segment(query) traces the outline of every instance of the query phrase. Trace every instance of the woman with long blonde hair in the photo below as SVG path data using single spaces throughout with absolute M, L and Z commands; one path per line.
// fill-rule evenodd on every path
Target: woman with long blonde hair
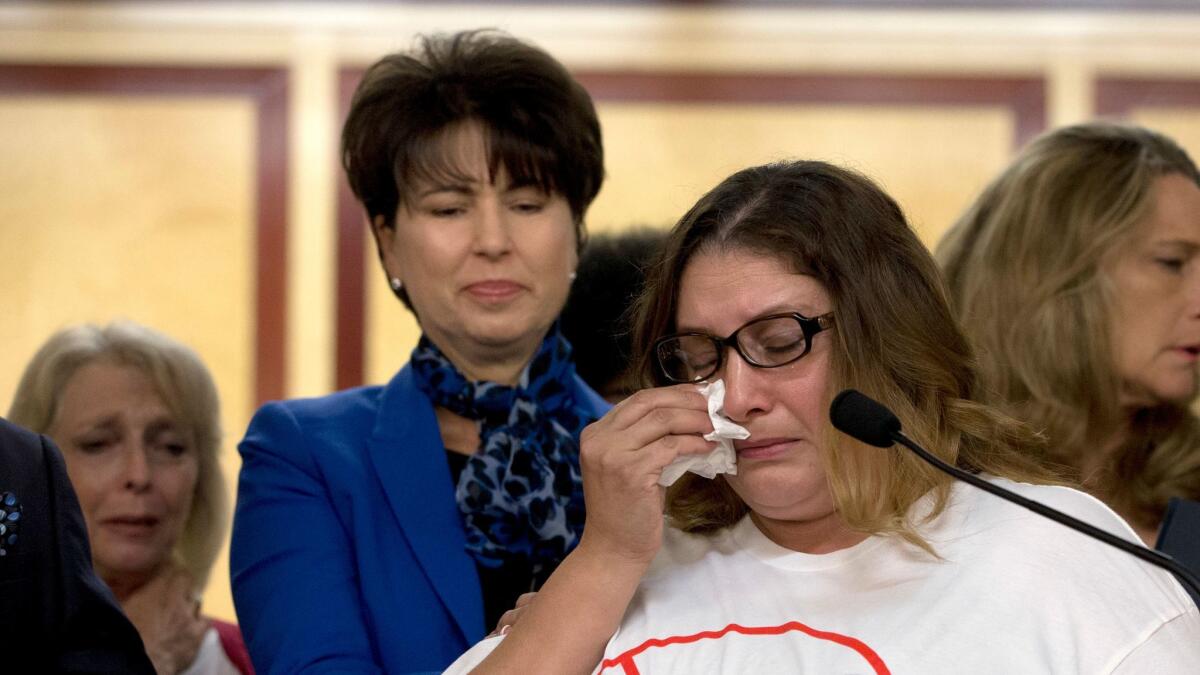
M 79 500 L 87 528 L 94 567 L 137 629 L 157 672 L 220 675 L 253 672 L 238 626 L 199 614 L 199 598 L 229 528 L 226 487 L 219 463 L 221 436 L 218 396 L 211 374 L 194 350 L 157 331 L 126 320 L 102 326 L 87 324 L 68 327 L 56 332 L 40 348 L 25 369 L 9 411 L 9 420 L 52 438 L 62 450 L 70 480 Z
M 978 353 L 987 401 L 1044 433 L 1051 456 L 1091 492 L 1128 519 L 1146 543 L 1152 545 L 1170 497 L 1200 498 L 1200 425 L 1189 407 L 1197 395 L 1197 360 L 1200 355 L 1200 172 L 1185 151 L 1168 137 L 1142 127 L 1096 122 L 1057 129 L 1033 141 L 984 191 L 941 242 L 937 251 L 956 311 Z

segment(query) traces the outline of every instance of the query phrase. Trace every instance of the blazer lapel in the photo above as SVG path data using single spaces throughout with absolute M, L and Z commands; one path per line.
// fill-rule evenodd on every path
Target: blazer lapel
M 406 365 L 382 391 L 376 424 L 369 442 L 369 453 L 392 510 L 427 577 L 456 621 L 468 645 L 483 637 L 483 611 L 478 576 L 472 560 L 465 552 L 466 543 L 435 415 L 430 400 L 415 387 L 410 367 Z
M 607 401 L 592 389 L 577 375 L 574 376 L 574 392 L 576 404 L 581 410 L 585 411 L 597 419 L 604 416 L 614 406 Z

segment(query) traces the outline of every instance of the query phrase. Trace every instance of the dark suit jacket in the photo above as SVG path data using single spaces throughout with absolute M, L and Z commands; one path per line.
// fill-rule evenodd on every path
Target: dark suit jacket
M 94 574 L 84 520 L 59 451 L 50 440 L 0 419 L 0 511 L 4 512 L 0 562 L 0 673 L 155 673 L 134 627 L 125 617 L 106 585 Z M 5 504 L 6 493 L 12 497 Z
M 1177 497 L 1170 499 L 1157 541 L 1156 548 L 1174 558 L 1176 562 L 1188 569 L 1195 576 L 1200 576 L 1200 501 L 1189 500 Z M 1185 587 L 1198 606 L 1200 606 L 1200 591 Z
M 372 673 L 440 672 L 485 633 L 481 592 L 475 564 L 469 553 L 432 401 L 418 389 L 408 365 L 385 387 L 363 387 L 320 398 L 267 404 L 255 416 L 239 449 L 243 458 L 231 547 L 232 588 L 239 621 L 257 671 L 262 674 L 305 672 Z M 580 411 L 599 418 L 610 406 L 576 377 L 574 397 Z

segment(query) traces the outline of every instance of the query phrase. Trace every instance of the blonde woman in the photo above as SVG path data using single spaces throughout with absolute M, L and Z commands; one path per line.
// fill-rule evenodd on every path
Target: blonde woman
M 1141 127 L 1099 122 L 1062 128 L 1036 139 L 986 189 L 943 240 L 937 250 L 958 315 L 978 353 L 989 402 L 1046 434 L 1053 459 L 1066 466 L 1085 487 L 1125 517 L 1148 545 L 1153 545 L 1169 498 L 1200 499 L 1200 426 L 1189 408 L 1197 393 L 1197 360 L 1200 356 L 1200 174 L 1187 152 L 1166 136 Z
M 487 639 L 463 657 L 450 672 L 659 673 L 1191 673 L 1200 659 L 1200 612 L 1173 578 L 1123 553 L 936 472 L 910 453 L 864 446 L 832 431 L 827 418 L 830 401 L 843 387 L 859 388 L 895 411 L 910 435 L 949 462 L 1133 539 L 1136 535 L 1100 501 L 1073 489 L 1023 481 L 1042 480 L 1028 453 L 1038 443 L 1024 426 L 973 400 L 978 388 L 970 348 L 952 316 L 935 264 L 892 200 L 865 177 L 821 162 L 793 162 L 746 169 L 731 176 L 702 198 L 672 231 L 647 283 L 633 344 L 642 345 L 640 374 L 652 388 L 633 394 L 584 432 L 581 453 L 588 512 L 583 539 L 505 635 Z M 750 433 L 734 443 L 737 472 L 710 479 L 688 475 L 664 493 L 657 483 L 665 466 L 680 456 L 710 452 L 711 421 L 696 382 L 724 383 L 723 414 Z
M 199 597 L 229 526 L 225 484 L 217 461 L 221 437 L 217 393 L 211 376 L 194 351 L 162 334 L 131 322 L 116 322 L 107 326 L 81 325 L 57 332 L 40 348 L 24 372 L 8 415 L 11 421 L 52 438 L 61 449 L 86 522 L 94 567 L 134 624 L 158 673 L 252 673 L 248 657 L 236 626 L 198 615 Z

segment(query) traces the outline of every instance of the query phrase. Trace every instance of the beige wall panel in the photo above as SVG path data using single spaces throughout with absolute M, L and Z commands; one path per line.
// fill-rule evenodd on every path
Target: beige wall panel
M 1010 156 L 1015 127 L 1012 112 L 1003 108 L 969 107 L 958 108 L 770 105 L 698 105 L 639 103 L 600 103 L 598 109 L 604 132 L 608 178 L 587 218 L 591 232 L 623 230 L 635 225 L 670 226 L 700 195 L 738 168 L 784 158 L 824 159 L 855 168 L 875 178 L 900 202 L 924 241 L 931 246 Z M 414 319 L 394 298 L 384 282 L 372 248 L 367 254 L 366 380 L 372 383 L 386 382 L 407 359 L 420 333 Z
M 1193 109 L 1175 107 L 1169 108 L 1157 108 L 1147 107 L 1134 109 L 1131 120 L 1166 134 L 1182 145 L 1195 161 L 1200 161 L 1200 105 Z
M 221 397 L 225 441 L 222 461 L 232 495 L 238 464 L 235 448 L 252 412 L 254 305 L 254 176 L 255 112 L 251 103 L 232 98 L 20 97 L 0 99 L 0 215 L 0 304 L 5 315 L 0 327 L 0 410 L 7 410 L 21 370 L 43 340 L 59 327 L 81 322 L 106 322 L 122 316 L 158 328 L 195 348 L 214 374 Z M 206 613 L 232 619 L 226 550 L 216 564 L 205 600 Z
M 387 284 L 380 266 L 372 238 L 368 234 L 365 267 L 367 301 L 365 305 L 364 329 L 365 355 L 364 382 L 370 384 L 382 384 L 388 382 L 398 369 L 406 363 L 420 336 L 420 329 L 413 314 L 396 298 Z
M 624 104 L 602 103 L 599 107 L 604 133 L 609 177 L 590 212 L 589 221 L 592 231 L 620 230 L 636 224 L 671 225 L 702 194 L 736 169 L 769 161 L 790 158 L 822 159 L 858 169 L 879 181 L 899 201 L 926 243 L 932 244 L 1011 154 L 1014 131 L 1013 115 L 1007 109 L 980 107 L 942 108 L 897 106 L 729 105 Z

